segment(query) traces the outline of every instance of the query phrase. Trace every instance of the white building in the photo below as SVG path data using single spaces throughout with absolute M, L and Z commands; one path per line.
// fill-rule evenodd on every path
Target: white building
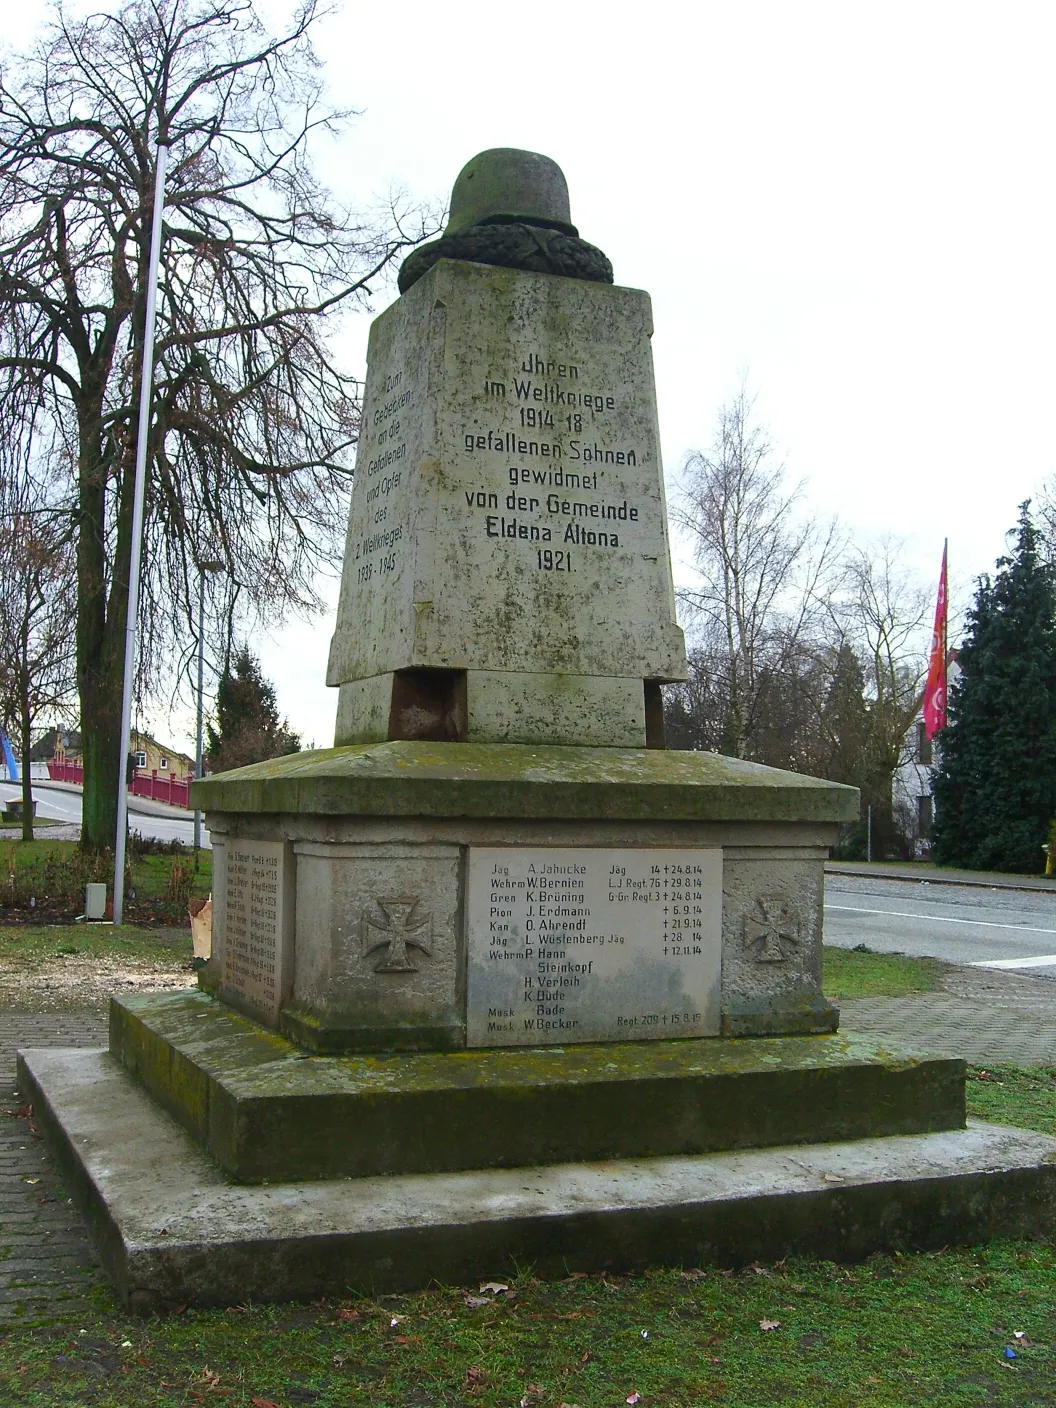
M 934 817 L 932 781 L 939 754 L 937 741 L 926 739 L 922 710 L 906 735 L 902 761 L 893 780 L 893 806 L 896 823 L 901 831 L 912 840 L 915 857 L 919 859 L 929 859 L 931 850 L 931 834 Z M 952 686 L 962 674 L 955 649 L 947 652 L 947 687 Z

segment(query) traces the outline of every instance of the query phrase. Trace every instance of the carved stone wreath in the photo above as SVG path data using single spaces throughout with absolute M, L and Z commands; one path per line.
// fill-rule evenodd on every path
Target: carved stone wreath
M 398 278 L 399 291 L 403 294 L 440 259 L 447 258 L 611 284 L 613 280 L 612 264 L 601 250 L 578 237 L 547 227 L 514 222 L 477 224 L 414 249 L 403 263 Z

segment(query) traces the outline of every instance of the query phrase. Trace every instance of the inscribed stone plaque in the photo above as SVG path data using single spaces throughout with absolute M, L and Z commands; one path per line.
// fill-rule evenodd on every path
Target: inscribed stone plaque
M 226 911 L 224 964 L 221 996 L 274 1025 L 288 993 L 291 949 L 284 842 L 277 841 L 256 841 L 233 838 L 227 840 Z
M 331 686 L 419 666 L 582 676 L 679 679 L 686 675 L 684 644 L 675 616 L 651 352 L 652 317 L 649 296 L 636 289 L 444 260 L 379 317 L 371 328 L 366 387 L 338 616 L 327 677 Z
M 715 1036 L 719 1029 L 722 897 L 722 854 L 720 849 L 492 848 L 470 848 L 467 902 L 468 960 L 467 1045 L 474 1047 Z

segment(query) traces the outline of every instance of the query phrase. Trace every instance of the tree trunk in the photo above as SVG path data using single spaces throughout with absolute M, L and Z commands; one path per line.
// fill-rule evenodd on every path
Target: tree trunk
M 81 720 L 83 760 L 82 827 L 82 848 L 95 851 L 111 849 L 115 847 L 119 780 L 124 781 L 124 764 L 120 756 L 121 676 L 101 666 L 90 688 L 81 689 Z
M 22 803 L 23 807 L 22 838 L 23 842 L 30 842 L 34 841 L 33 806 L 30 753 L 31 714 L 27 690 L 24 686 L 20 703 L 22 743 Z
M 83 408 L 80 435 L 78 574 L 77 665 L 83 753 L 82 848 L 93 851 L 113 849 L 116 839 L 118 786 L 124 784 L 124 763 L 120 756 L 120 743 L 125 627 L 127 616 L 132 497 L 127 452 L 118 491 L 118 517 L 114 561 L 108 592 L 105 534 L 107 468 L 103 451 L 100 405 L 96 401 Z

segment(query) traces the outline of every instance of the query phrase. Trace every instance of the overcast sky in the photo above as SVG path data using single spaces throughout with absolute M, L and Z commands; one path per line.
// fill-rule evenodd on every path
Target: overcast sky
M 333 102 L 362 111 L 336 147 L 319 150 L 325 173 L 344 198 L 363 202 L 402 185 L 416 198 L 446 200 L 461 165 L 477 151 L 498 145 L 536 149 L 558 160 L 569 181 L 573 221 L 612 259 L 617 282 L 651 291 L 660 424 L 669 487 L 688 451 L 709 441 L 717 409 L 745 376 L 793 478 L 808 478 L 811 505 L 865 536 L 887 531 L 907 538 L 907 559 L 924 577 L 936 577 L 944 535 L 950 538 L 951 571 L 963 581 L 992 568 L 1020 502 L 1056 469 L 1052 413 L 1056 366 L 1056 241 L 1053 184 L 1055 6 L 1039 3 L 730 3 L 528 6 L 439 5 L 417 1 L 389 7 L 347 5 L 318 31 Z M 331 743 L 337 695 L 323 684 L 332 617 L 311 626 L 291 625 L 260 651 L 291 724 L 322 747 Z M 344 346 L 349 367 L 362 372 L 368 318 L 350 324 Z M 5 19 L 8 41 L 23 42 L 32 31 L 32 3 Z

